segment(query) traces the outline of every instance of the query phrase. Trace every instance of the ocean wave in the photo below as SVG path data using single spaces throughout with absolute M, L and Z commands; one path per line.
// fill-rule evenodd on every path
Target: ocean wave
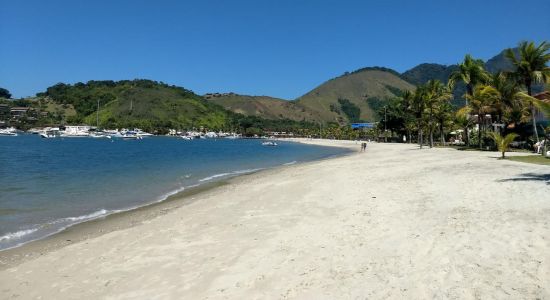
M 0 241 L 6 241 L 15 239 L 19 239 L 25 236 L 35 232 L 39 229 L 37 228 L 31 228 L 33 229 L 21 230 L 16 232 L 5 234 L 7 235 L 0 236 Z
M 200 179 L 199 182 L 209 181 L 215 179 L 215 178 L 231 176 L 237 175 L 250 173 L 258 171 L 264 169 L 262 168 L 257 168 L 255 169 L 247 169 L 234 171 L 226 173 L 221 173 L 213 175 Z
M 221 177 L 227 176 L 231 174 L 232 173 L 219 173 L 221 174 L 217 174 L 206 177 L 199 180 L 199 182 L 209 181 L 210 180 Z
M 76 217 L 71 217 L 60 219 L 63 220 L 71 222 L 75 222 L 89 220 L 97 218 L 105 215 L 109 213 L 109 212 L 110 211 L 103 209 L 100 210 L 87 215 L 84 215 Z
M 291 161 L 293 162 L 284 163 L 283 165 L 287 166 L 288 165 L 292 165 L 297 163 L 297 161 Z

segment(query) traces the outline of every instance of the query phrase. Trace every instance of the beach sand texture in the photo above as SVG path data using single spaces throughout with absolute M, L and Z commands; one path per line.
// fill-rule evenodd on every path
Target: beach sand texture
M 195 299 L 419 299 L 550 299 L 550 167 L 499 160 L 497 152 L 471 152 L 448 149 L 417 149 L 416 145 L 370 143 L 366 152 L 332 159 L 285 167 L 238 178 L 229 184 L 195 196 L 195 201 L 130 228 L 115 231 L 58 249 L 0 272 L 0 299 L 6 299 Z M 360 148 L 355 142 L 313 141 L 320 144 Z

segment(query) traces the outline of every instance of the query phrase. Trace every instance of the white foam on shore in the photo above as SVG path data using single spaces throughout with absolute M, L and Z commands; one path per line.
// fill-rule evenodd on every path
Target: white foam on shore
M 0 241 L 5 241 L 15 239 L 19 239 L 25 236 L 37 231 L 39 229 L 37 228 L 31 228 L 33 229 L 21 230 L 16 232 L 5 234 L 7 235 L 0 236 Z
M 72 222 L 84 221 L 94 219 L 108 214 L 109 212 L 108 210 L 102 209 L 100 210 L 87 215 L 84 215 L 76 217 L 70 217 L 62 219 L 61 220 Z
M 282 164 L 286 166 L 288 165 L 292 165 L 297 163 L 297 161 L 293 161 L 291 162 Z
M 254 169 L 251 169 L 239 170 L 226 173 L 221 173 L 213 175 L 200 179 L 199 182 L 203 182 L 212 180 L 218 178 L 223 177 L 232 176 L 250 173 L 255 172 L 261 170 L 263 170 L 263 168 L 258 168 Z

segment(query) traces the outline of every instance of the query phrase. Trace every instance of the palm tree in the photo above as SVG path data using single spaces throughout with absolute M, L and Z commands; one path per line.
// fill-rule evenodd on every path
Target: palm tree
M 426 83 L 425 87 L 424 100 L 426 104 L 427 115 L 428 119 L 428 124 L 430 143 L 430 148 L 432 148 L 434 144 L 433 137 L 435 126 L 435 121 L 438 120 L 438 115 L 446 103 L 452 98 L 452 94 L 446 86 L 438 80 L 431 80 Z
M 544 83 L 549 81 L 550 77 L 550 68 L 546 65 L 550 60 L 550 44 L 543 42 L 537 46 L 536 46 L 534 42 L 527 42 L 525 41 L 520 43 L 518 48 L 519 54 L 518 58 L 512 49 L 508 49 L 505 51 L 505 55 L 512 63 L 515 69 L 512 74 L 515 77 L 526 87 L 528 96 L 532 96 L 532 85 L 538 83 Z M 537 143 L 539 140 L 537 129 L 535 105 L 530 104 L 529 108 L 530 108 L 534 133 Z
M 485 115 L 494 111 L 493 104 L 500 98 L 500 94 L 498 92 L 494 87 L 487 85 L 478 85 L 474 87 L 473 95 L 465 95 L 469 103 L 467 111 L 477 115 L 478 121 L 478 145 L 481 150 L 483 145 L 482 140 L 482 133 L 485 129 L 484 123 L 485 123 Z
M 505 157 L 505 153 L 508 149 L 510 145 L 513 141 L 518 135 L 514 133 L 510 133 L 508 134 L 504 137 L 498 133 L 494 132 L 490 132 L 489 135 L 494 141 L 497 146 L 498 150 L 502 153 L 502 157 L 500 158 L 504 159 Z
M 454 123 L 462 129 L 464 130 L 465 137 L 466 141 L 466 144 L 469 148 L 470 144 L 469 133 L 469 128 L 474 125 L 473 124 L 469 114 L 471 110 L 470 107 L 463 107 L 456 112 L 454 120 Z
M 406 100 L 409 105 L 409 109 L 415 117 L 417 125 L 418 135 L 418 141 L 421 150 L 423 147 L 423 125 L 424 117 L 426 106 L 425 98 L 426 90 L 426 85 L 421 85 L 413 92 L 405 92 L 403 96 Z
M 467 54 L 465 57 L 463 62 L 458 65 L 458 69 L 450 75 L 449 81 L 453 86 L 455 82 L 463 82 L 466 86 L 466 94 L 472 96 L 473 94 L 474 88 L 476 85 L 486 83 L 490 77 L 484 68 L 484 62 L 480 59 L 474 59 L 471 55 Z
M 490 82 L 491 86 L 495 88 L 499 93 L 500 97 L 496 101 L 494 104 L 496 118 L 499 122 L 503 123 L 510 120 L 506 120 L 506 116 L 508 115 L 511 110 L 519 108 L 523 106 L 523 102 L 519 99 L 518 94 L 520 92 L 520 88 L 516 81 L 511 78 L 501 71 L 492 75 Z
M 436 113 L 436 119 L 438 123 L 439 127 L 440 137 L 440 141 L 442 145 L 445 145 L 445 126 L 451 121 L 453 109 L 452 106 L 449 101 L 444 101 L 440 103 L 439 102 Z

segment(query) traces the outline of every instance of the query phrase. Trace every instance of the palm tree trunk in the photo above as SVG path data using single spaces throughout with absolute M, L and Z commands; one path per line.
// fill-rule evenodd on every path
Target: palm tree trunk
M 538 144 L 540 141 L 538 135 L 536 119 L 536 112 L 535 108 L 533 104 L 530 104 L 530 108 L 532 120 L 533 130 L 533 134 L 535 135 L 535 139 Z M 529 96 L 532 96 L 532 93 L 531 80 L 526 80 L 525 83 L 527 90 Z
M 482 137 L 481 133 L 482 129 L 482 118 L 480 113 L 478 113 L 478 144 L 480 151 L 482 148 Z
M 418 126 L 419 126 L 418 133 L 418 142 L 420 146 L 420 149 L 424 148 L 423 147 L 423 130 L 419 121 Z
M 470 134 L 468 126 L 467 125 L 464 129 L 466 144 L 469 148 L 470 146 Z
M 441 143 L 444 147 L 445 146 L 445 142 L 444 131 L 443 121 L 441 121 L 440 124 L 440 133 Z
M 535 105 L 530 104 L 530 108 L 532 117 L 532 122 L 534 135 L 537 143 L 539 143 L 540 142 L 537 129 L 536 116 L 536 110 L 534 106 Z
M 433 148 L 434 146 L 434 133 L 433 126 L 430 125 L 430 148 Z

